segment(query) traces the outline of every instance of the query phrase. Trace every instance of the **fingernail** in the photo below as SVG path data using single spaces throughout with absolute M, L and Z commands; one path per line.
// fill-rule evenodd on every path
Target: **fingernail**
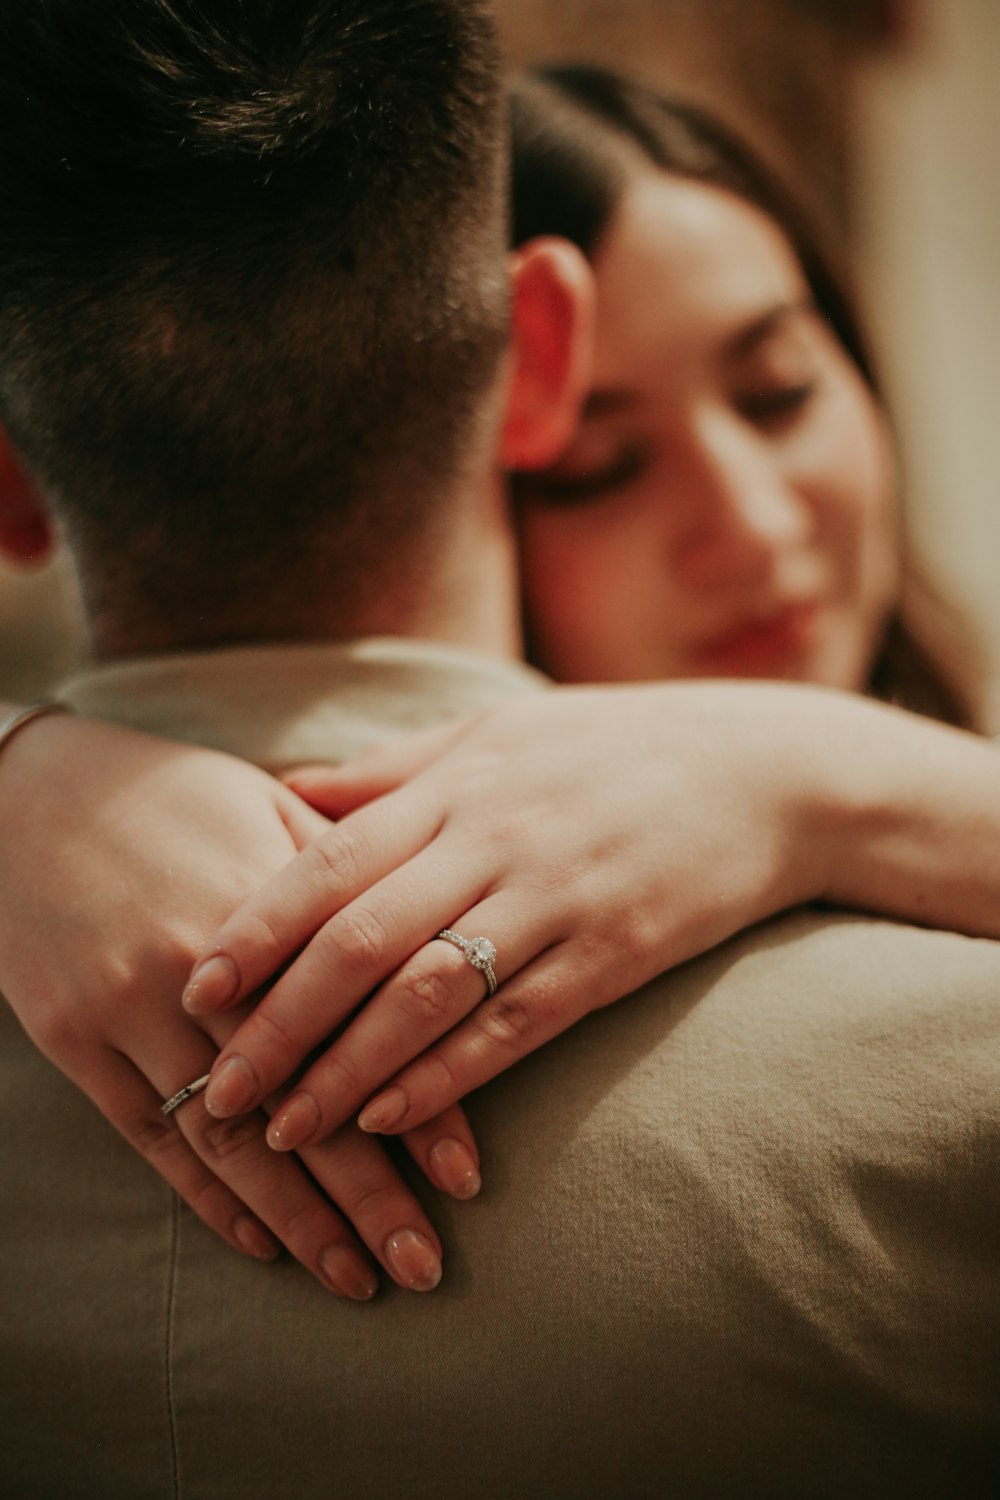
M 280 1254 L 281 1246 L 255 1219 L 248 1215 L 240 1215 L 233 1224 L 233 1233 L 240 1247 L 248 1254 L 260 1260 L 272 1261 Z
M 237 1055 L 228 1059 L 213 1077 L 206 1090 L 205 1105 L 209 1113 L 218 1118 L 227 1118 L 247 1111 L 256 1101 L 259 1089 L 257 1077 L 249 1062 L 241 1056 Z
M 481 1176 L 469 1151 L 461 1142 L 454 1138 L 442 1138 L 429 1151 L 429 1161 L 440 1186 L 451 1195 L 460 1199 L 471 1199 L 481 1190 Z
M 280 1113 L 273 1118 L 267 1129 L 267 1142 L 275 1151 L 294 1151 L 312 1136 L 322 1120 L 316 1100 L 306 1091 L 299 1091 L 292 1095 Z
M 193 973 L 182 995 L 182 1004 L 189 1012 L 198 1013 L 223 1007 L 236 997 L 240 986 L 240 973 L 234 961 L 226 955 L 214 955 L 198 966 Z
M 416 1291 L 430 1291 L 438 1285 L 442 1276 L 442 1267 L 440 1258 L 432 1245 L 426 1237 L 415 1230 L 407 1228 L 396 1232 L 385 1243 L 385 1257 L 400 1284 Z
M 408 1096 L 402 1088 L 394 1088 L 375 1098 L 363 1109 L 358 1118 L 360 1128 L 369 1132 L 377 1132 L 390 1129 L 401 1121 L 411 1106 Z
M 323 1276 L 332 1289 L 354 1300 L 369 1301 L 377 1292 L 378 1284 L 376 1275 L 358 1254 L 348 1247 L 341 1245 L 332 1247 L 325 1251 L 320 1258 L 320 1268 Z

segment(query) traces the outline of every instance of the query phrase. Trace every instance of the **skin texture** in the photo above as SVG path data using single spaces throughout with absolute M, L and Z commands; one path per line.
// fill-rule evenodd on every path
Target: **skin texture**
M 727 192 L 655 171 L 639 171 L 595 257 L 597 320 L 593 385 L 577 434 L 557 466 L 523 484 L 520 520 L 523 589 L 529 632 L 539 663 L 561 681 L 626 681 L 725 676 L 774 678 L 855 689 L 864 685 L 898 582 L 894 463 L 885 421 L 868 387 L 832 333 L 810 306 L 805 278 L 782 231 L 760 210 Z
M 3 995 L 38 1048 L 84 1091 L 112 1123 L 208 1224 L 235 1248 L 261 1259 L 273 1258 L 283 1245 L 331 1291 L 363 1301 L 377 1289 L 376 1263 L 405 1288 L 429 1291 L 441 1277 L 441 1244 L 424 1210 L 387 1157 L 354 1127 L 337 1135 L 323 1154 L 280 1162 L 264 1143 L 264 1119 L 248 1115 L 236 1129 L 218 1130 L 199 1095 L 165 1120 L 159 1103 L 184 1083 L 206 1072 L 242 1012 L 221 1016 L 206 1031 L 187 1018 L 178 997 L 199 950 L 213 927 L 323 829 L 325 823 L 273 779 L 243 762 L 207 750 L 170 744 L 96 722 L 52 716 L 33 722 L 3 747 L 0 810 L 8 854 L 0 942 Z M 411 1155 L 432 1182 L 460 1199 L 472 1196 L 478 1183 L 476 1150 L 467 1122 L 458 1110 L 410 1138 Z M 44 807 L 57 810 L 51 841 L 59 847 L 58 869 L 37 857 L 39 799 L 21 788 L 45 785 Z
M 208 1021 L 267 984 L 268 992 L 221 1053 L 206 1095 L 208 1111 L 226 1119 L 274 1092 L 334 1027 L 350 1022 L 277 1105 L 267 1137 L 279 1152 L 316 1142 L 359 1110 L 362 1129 L 390 1133 L 413 1128 L 602 1005 L 775 912 L 814 899 L 1000 938 L 1000 784 L 993 744 L 852 693 L 777 683 L 698 682 L 558 691 L 526 697 L 459 726 L 387 745 L 347 769 L 297 773 L 298 790 L 341 820 L 230 918 L 216 935 L 184 999 L 190 1012 Z M 486 934 L 496 945 L 497 993 L 487 999 L 483 976 L 435 934 L 446 925 L 469 938 Z M 275 959 L 296 955 L 274 982 Z

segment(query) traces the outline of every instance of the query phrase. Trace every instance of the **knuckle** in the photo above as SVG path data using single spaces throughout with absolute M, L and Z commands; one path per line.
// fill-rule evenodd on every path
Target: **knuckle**
M 512 864 L 520 859 L 525 840 L 525 825 L 528 821 L 518 810 L 508 809 L 504 817 L 493 824 L 476 831 L 477 843 L 482 850 L 487 867 L 499 873 L 509 870 Z
M 451 982 L 447 977 L 436 971 L 419 971 L 406 974 L 399 981 L 399 1000 L 406 1017 L 413 1022 L 420 1023 L 449 1018 L 454 1009 L 455 1001 Z
M 382 1176 L 377 1178 L 367 1177 L 354 1185 L 348 1202 L 341 1201 L 341 1205 L 355 1223 L 379 1224 L 398 1215 L 399 1197 L 399 1184 L 393 1179 Z
M 292 1207 L 286 1208 L 272 1225 L 281 1240 L 293 1253 L 304 1254 L 304 1247 L 311 1247 L 326 1238 L 330 1232 L 328 1221 L 329 1210 L 324 1210 L 317 1201 L 305 1200 Z
M 507 1048 L 513 1049 L 518 1047 L 529 1038 L 534 1026 L 534 1017 L 523 1002 L 499 994 L 479 1006 L 479 1019 L 481 1027 L 489 1039 Z
M 384 963 L 388 947 L 388 936 L 384 926 L 376 914 L 364 908 L 359 908 L 340 915 L 330 924 L 329 939 L 342 959 L 353 968 L 376 968 Z
M 277 1007 L 265 1001 L 259 1006 L 252 1019 L 257 1042 L 265 1049 L 272 1071 L 276 1060 L 284 1061 L 290 1058 L 298 1062 L 304 1047 L 308 1045 L 308 1039 L 297 1035 Z
M 287 958 L 287 951 L 275 926 L 263 910 L 250 908 L 245 912 L 242 920 L 246 925 L 244 931 L 224 930 L 220 937 L 219 949 L 226 951 L 242 947 L 245 942 L 263 959 L 268 971 L 277 967 Z
M 259 1116 L 237 1117 L 223 1120 L 212 1117 L 202 1108 L 202 1117 L 195 1127 L 194 1143 L 203 1159 L 231 1167 L 237 1165 L 262 1145 Z
M 71 1006 L 59 1003 L 50 1005 L 31 1019 L 29 1034 L 41 1052 L 52 1061 L 58 1062 L 62 1058 L 74 1056 L 80 1037 L 79 1017 Z
M 333 888 L 338 891 L 355 887 L 359 878 L 362 853 L 357 835 L 340 826 L 334 833 L 323 837 L 307 847 L 301 856 L 309 875 L 324 889 Z
M 196 1183 L 189 1184 L 184 1196 L 190 1207 L 200 1216 L 209 1222 L 213 1220 L 217 1210 L 225 1205 L 227 1191 L 219 1179 L 211 1175 L 205 1175 Z
M 321 1093 L 328 1101 L 332 1098 L 336 1101 L 350 1099 L 352 1102 L 364 1093 L 365 1087 L 361 1069 L 353 1063 L 347 1055 L 335 1046 L 326 1053 L 317 1068 L 312 1091 L 316 1095 Z M 308 1077 L 313 1080 L 313 1073 Z
M 122 1129 L 129 1142 L 149 1160 L 154 1163 L 176 1154 L 183 1141 L 175 1123 L 162 1116 L 156 1118 L 145 1115 L 130 1120 Z
M 622 954 L 628 959 L 645 955 L 655 946 L 662 935 L 662 917 L 656 921 L 646 906 L 638 902 L 630 902 L 624 911 L 604 913 L 604 930 L 597 933 L 598 943 L 603 946 L 605 953 L 615 953 L 620 961 Z
M 465 1088 L 458 1074 L 441 1050 L 426 1054 L 425 1063 L 434 1068 L 438 1075 L 438 1080 L 434 1090 L 434 1097 L 459 1097 L 465 1092 Z

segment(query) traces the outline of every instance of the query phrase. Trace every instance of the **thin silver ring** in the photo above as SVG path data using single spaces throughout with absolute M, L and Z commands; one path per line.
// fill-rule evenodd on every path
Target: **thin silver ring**
M 208 1083 L 210 1074 L 206 1074 L 185 1086 L 162 1104 L 161 1113 L 168 1116 L 188 1100 L 204 1090 Z
M 458 948 L 471 966 L 483 975 L 487 986 L 487 997 L 493 997 L 498 987 L 493 965 L 498 953 L 492 941 L 482 935 L 470 940 L 449 929 L 445 929 L 436 934 L 437 938 L 443 939 Z

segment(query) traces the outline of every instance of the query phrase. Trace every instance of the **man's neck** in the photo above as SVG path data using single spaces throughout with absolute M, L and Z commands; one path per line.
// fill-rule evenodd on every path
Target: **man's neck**
M 424 544 L 419 558 L 404 556 L 375 587 L 358 579 L 351 598 L 322 565 L 323 546 L 317 547 L 315 564 L 277 598 L 263 587 L 253 599 L 227 594 L 222 570 L 216 588 L 206 593 L 204 609 L 177 611 L 166 617 L 151 613 L 144 600 L 131 598 L 123 585 L 88 591 L 88 618 L 93 658 L 101 662 L 262 643 L 341 642 L 370 637 L 413 638 L 463 646 L 514 662 L 524 656 L 516 574 L 516 550 L 499 479 L 480 500 L 451 507 L 451 517 L 438 538 Z

